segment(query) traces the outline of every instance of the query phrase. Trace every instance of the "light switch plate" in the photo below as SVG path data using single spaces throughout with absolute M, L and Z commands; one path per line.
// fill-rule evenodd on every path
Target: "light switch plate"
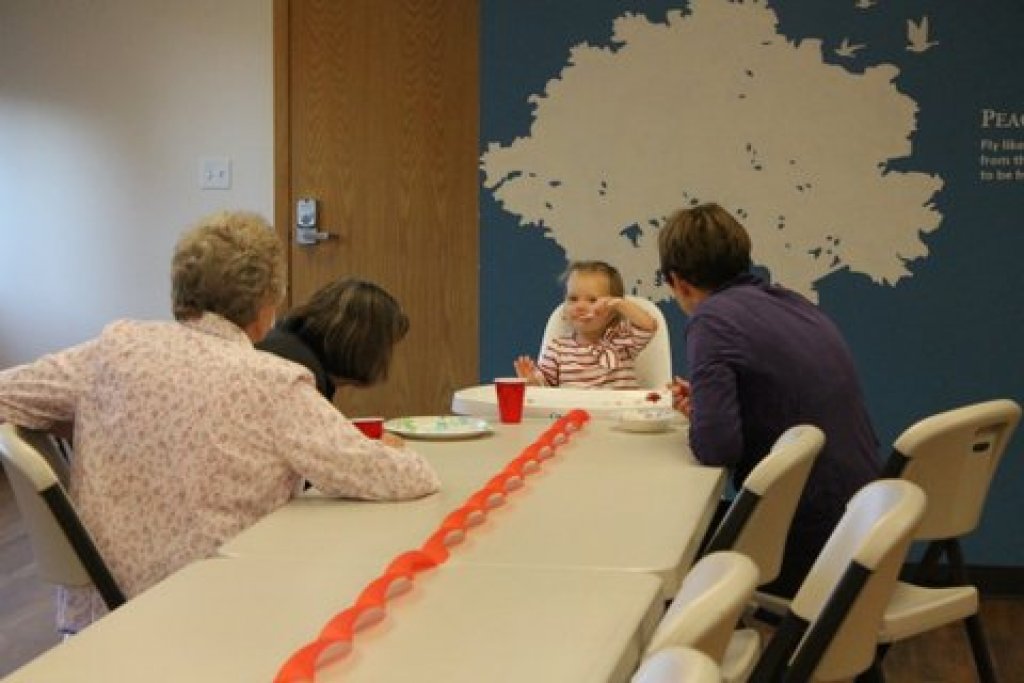
M 201 189 L 230 189 L 231 185 L 231 160 L 227 157 L 202 157 L 199 161 L 199 185 Z

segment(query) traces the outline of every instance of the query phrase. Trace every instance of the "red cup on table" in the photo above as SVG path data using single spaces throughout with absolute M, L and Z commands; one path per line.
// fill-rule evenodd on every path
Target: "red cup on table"
M 517 377 L 506 377 L 504 378 L 496 378 L 494 382 L 497 396 L 499 418 L 502 423 L 512 424 L 521 422 L 526 390 L 526 379 Z
M 367 437 L 373 439 L 378 439 L 382 438 L 384 430 L 383 426 L 384 422 L 383 417 L 364 417 L 351 419 L 351 422 Z

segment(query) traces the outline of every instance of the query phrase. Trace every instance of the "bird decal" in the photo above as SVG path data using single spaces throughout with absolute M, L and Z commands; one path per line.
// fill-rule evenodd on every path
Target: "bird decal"
M 863 44 L 851 44 L 848 38 L 844 37 L 838 47 L 834 51 L 837 56 L 844 58 L 851 58 L 855 56 L 857 52 L 865 47 Z
M 906 48 L 909 52 L 922 53 L 939 43 L 938 42 L 929 40 L 929 24 L 927 16 L 923 16 L 917 23 L 912 20 L 908 20 L 907 25 L 907 32 L 908 44 Z

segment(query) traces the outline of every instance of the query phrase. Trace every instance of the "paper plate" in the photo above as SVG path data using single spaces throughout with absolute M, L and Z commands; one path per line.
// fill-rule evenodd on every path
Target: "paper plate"
M 669 429 L 675 416 L 673 410 L 662 408 L 642 408 L 622 411 L 619 416 L 618 424 L 621 429 L 634 432 L 657 432 Z
M 466 416 L 445 415 L 443 416 L 420 416 L 395 418 L 384 422 L 384 429 L 388 431 L 410 439 L 455 439 L 470 438 L 483 435 L 491 432 L 491 428 L 488 422 L 482 419 Z

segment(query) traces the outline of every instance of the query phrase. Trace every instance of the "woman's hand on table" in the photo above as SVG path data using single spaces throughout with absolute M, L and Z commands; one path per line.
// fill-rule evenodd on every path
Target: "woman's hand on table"
M 403 448 L 405 444 L 405 440 L 401 437 L 390 432 L 385 431 L 380 438 L 381 442 L 388 446 L 395 448 Z
M 671 392 L 673 408 L 682 413 L 688 418 L 690 417 L 692 408 L 691 401 L 691 392 L 689 382 L 679 377 L 674 377 L 673 381 L 667 386 Z

